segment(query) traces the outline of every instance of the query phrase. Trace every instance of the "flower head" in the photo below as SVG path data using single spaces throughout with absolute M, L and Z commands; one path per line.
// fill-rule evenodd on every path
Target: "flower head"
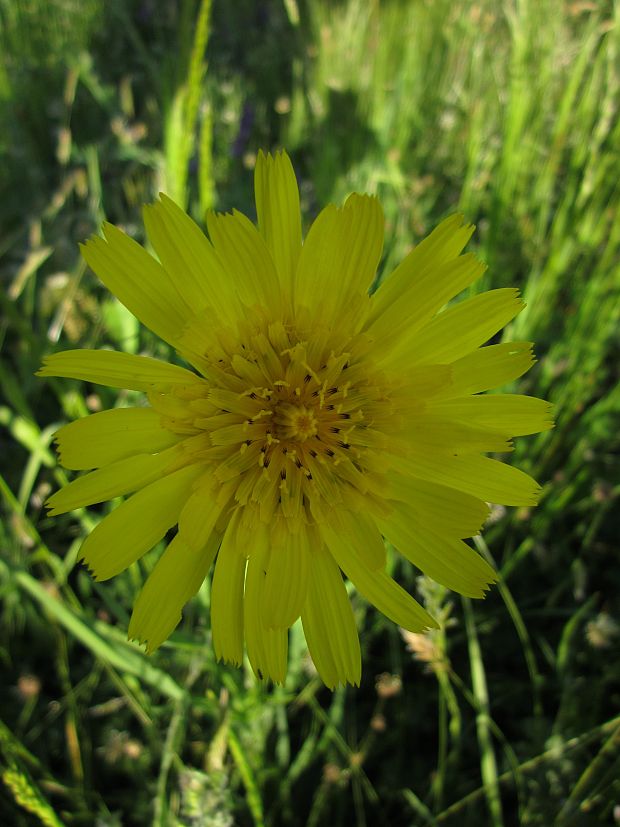
M 144 210 L 145 226 L 158 260 L 109 223 L 82 248 L 85 260 L 126 307 L 177 351 L 189 368 L 108 350 L 67 351 L 47 357 L 39 375 L 70 377 L 146 393 L 145 406 L 99 412 L 60 428 L 56 436 L 61 464 L 76 470 L 94 469 L 49 498 L 52 515 L 127 494 L 133 494 L 100 522 L 83 544 L 81 555 L 98 580 L 123 571 L 178 525 L 178 530 L 139 594 L 128 631 L 153 651 L 173 632 L 185 603 L 196 593 L 215 560 L 211 601 L 212 638 L 217 657 L 240 665 L 245 647 L 255 674 L 281 682 L 286 676 L 288 629 L 300 616 L 310 653 L 325 684 L 359 683 L 361 666 L 357 631 L 342 572 L 362 595 L 400 626 L 414 632 L 437 625 L 431 616 L 386 573 L 385 539 L 428 576 L 465 595 L 479 598 L 496 578 L 492 569 L 464 540 L 479 531 L 488 513 L 487 501 L 512 505 L 535 505 L 539 486 L 526 474 L 484 454 L 510 450 L 512 437 L 552 427 L 547 403 L 521 395 L 480 393 L 524 374 L 533 361 L 530 342 L 483 345 L 523 308 L 515 289 L 493 290 L 442 308 L 482 274 L 484 267 L 472 254 L 460 254 L 474 229 L 457 216 L 446 219 L 369 296 L 383 249 L 383 215 L 377 198 L 353 194 L 340 209 L 330 204 L 318 215 L 302 245 L 298 187 L 288 155 L 259 155 L 255 176 L 258 228 L 240 213 L 207 216 L 208 238 L 167 196 Z

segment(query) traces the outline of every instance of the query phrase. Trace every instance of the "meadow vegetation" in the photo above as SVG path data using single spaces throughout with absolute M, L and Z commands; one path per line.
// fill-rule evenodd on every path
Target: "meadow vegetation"
M 234 3 L 199 0 L 0 0 L 0 509 L 0 823 L 17 827 L 72 825 L 282 826 L 351 825 L 586 827 L 620 821 L 620 712 L 618 513 L 620 490 L 620 6 L 615 1 L 548 0 L 238 0 Z M 483 603 L 459 598 L 419 575 L 409 564 L 391 562 L 400 581 L 443 620 L 442 630 L 425 636 L 404 634 L 353 595 L 363 649 L 363 685 L 329 693 L 314 672 L 299 628 L 291 630 L 291 667 L 284 687 L 262 686 L 250 673 L 216 663 L 210 643 L 207 582 L 170 640 L 151 658 L 125 639 L 132 603 L 160 548 L 109 583 L 98 584 L 76 563 L 80 544 L 108 507 L 48 519 L 43 500 L 69 477 L 56 463 L 51 439 L 59 425 L 90 412 L 132 402 L 134 395 L 67 380 L 42 380 L 33 376 L 45 354 L 70 347 L 111 347 L 168 358 L 171 354 L 104 289 L 80 258 L 77 245 L 109 219 L 143 242 L 140 206 L 165 190 L 201 222 L 208 208 L 252 210 L 252 168 L 258 149 L 287 148 L 298 173 L 308 223 L 323 205 L 355 190 L 379 194 L 386 214 L 385 273 L 446 215 L 459 210 L 478 226 L 471 246 L 490 266 L 474 290 L 517 285 L 528 305 L 506 332 L 507 338 L 536 342 L 537 363 L 517 388 L 555 403 L 556 429 L 518 441 L 512 458 L 545 486 L 541 503 L 535 510 L 495 508 L 478 550 L 496 565 L 501 580 Z

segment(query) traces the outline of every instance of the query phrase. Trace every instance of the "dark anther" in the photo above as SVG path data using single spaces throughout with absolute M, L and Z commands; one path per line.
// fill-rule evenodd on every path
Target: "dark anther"
M 252 444 L 252 440 L 248 439 L 245 442 L 246 446 L 250 446 Z
M 304 382 L 306 383 L 310 382 L 311 378 L 312 378 L 310 374 L 306 374 L 304 378 Z
M 330 404 L 326 406 L 326 409 L 330 411 L 334 410 L 335 406 L 332 404 Z
M 268 468 L 270 464 L 271 460 L 268 458 L 266 458 L 263 464 L 264 469 L 265 468 Z
M 307 477 L 308 480 L 312 480 L 313 478 L 312 474 L 310 472 Z
M 298 458 L 296 458 L 295 463 L 298 469 L 300 469 L 304 466 L 303 465 L 302 461 Z
M 280 474 L 281 479 L 284 480 L 286 479 L 286 469 L 281 469 Z
M 343 370 L 346 370 L 349 366 L 350 363 L 347 361 L 343 367 Z
M 338 442 L 338 444 L 339 446 L 345 449 L 349 449 L 351 444 L 343 442 L 342 440 Z
M 350 413 L 341 413 L 340 416 L 344 419 L 350 419 L 351 417 Z
M 327 450 L 326 448 L 326 454 L 331 457 L 332 457 L 335 455 L 334 451 L 328 448 Z
M 317 452 L 312 449 L 310 452 L 309 452 L 312 457 L 315 458 L 318 456 Z
M 319 391 L 317 390 L 316 390 L 312 392 L 312 396 L 315 397 L 317 397 L 319 395 Z
M 333 433 L 340 433 L 340 428 L 336 427 L 331 427 L 330 430 Z
M 337 387 L 333 387 L 328 390 L 328 392 L 331 396 L 332 395 L 338 392 L 338 388 Z
M 282 452 L 285 456 L 288 452 L 288 448 L 287 447 L 283 447 Z
M 253 391 L 250 395 L 251 400 L 252 399 L 256 399 L 257 397 L 256 393 L 254 392 Z

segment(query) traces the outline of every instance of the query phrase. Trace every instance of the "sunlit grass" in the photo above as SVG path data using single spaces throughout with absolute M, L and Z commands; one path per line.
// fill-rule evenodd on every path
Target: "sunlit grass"
M 55 823 L 72 824 L 266 824 L 557 825 L 610 823 L 620 793 L 617 750 L 618 618 L 617 512 L 619 471 L 620 151 L 617 3 L 537 2 L 327 2 L 214 3 L 207 26 L 205 2 L 145 3 L 0 2 L 0 246 L 1 302 L 0 413 L 2 522 L 0 526 L 1 661 L 0 754 L 5 796 L 0 796 L 0 823 L 22 825 Z M 556 403 L 556 430 L 519 443 L 514 460 L 545 484 L 542 504 L 532 512 L 495 509 L 480 550 L 491 555 L 501 574 L 500 586 L 485 602 L 465 607 L 403 565 L 395 574 L 447 620 L 441 633 L 409 650 L 396 630 L 355 602 L 365 653 L 361 690 L 325 692 L 304 655 L 303 636 L 293 628 L 291 670 L 285 687 L 273 691 L 212 660 L 206 584 L 171 640 L 151 659 L 124 640 L 131 604 L 158 551 L 109 584 L 98 585 L 74 566 L 80 541 L 100 517 L 96 508 L 51 522 L 41 504 L 66 477 L 50 450 L 54 428 L 90 411 L 131 402 L 129 395 L 67 381 L 42 382 L 33 376 L 43 354 L 58 346 L 107 346 L 156 355 L 159 344 L 105 294 L 79 258 L 77 247 L 106 217 L 135 235 L 141 231 L 140 204 L 169 188 L 201 221 L 208 206 L 245 208 L 255 152 L 283 145 L 293 154 L 307 214 L 355 189 L 379 193 L 387 214 L 385 270 L 445 215 L 458 209 L 478 225 L 478 252 L 491 265 L 480 289 L 518 284 L 528 305 L 506 336 L 535 342 L 539 363 L 519 388 Z

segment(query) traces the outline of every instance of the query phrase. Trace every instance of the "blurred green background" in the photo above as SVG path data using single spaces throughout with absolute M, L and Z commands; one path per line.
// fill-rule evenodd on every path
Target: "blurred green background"
M 0 595 L 0 823 L 4 825 L 219 825 L 541 825 L 596 825 L 620 823 L 620 711 L 618 513 L 620 486 L 620 213 L 620 5 L 610 0 L 384 0 L 235 0 L 128 0 L 0 0 L 0 383 Z M 516 284 L 529 304 L 505 335 L 535 342 L 539 362 L 517 387 L 556 403 L 556 430 L 518 442 L 513 461 L 545 484 L 538 509 L 496 509 L 478 549 L 496 563 L 502 579 L 483 603 L 462 600 L 420 577 L 407 563 L 393 561 L 394 575 L 444 621 L 441 633 L 404 635 L 353 594 L 364 654 L 363 685 L 331 693 L 317 680 L 298 629 L 291 631 L 291 671 L 284 687 L 262 687 L 249 671 L 216 664 L 210 645 L 207 583 L 170 641 L 151 659 L 124 639 L 132 602 L 158 550 L 109 583 L 97 584 L 75 562 L 81 540 L 106 508 L 46 519 L 43 499 L 68 477 L 55 463 L 50 440 L 60 424 L 93 411 L 132 401 L 132 395 L 69 381 L 35 379 L 42 356 L 56 349 L 105 346 L 168 357 L 167 348 L 139 326 L 86 269 L 76 248 L 106 217 L 142 242 L 141 204 L 165 190 L 202 222 L 205 209 L 238 207 L 253 216 L 252 169 L 258 148 L 287 147 L 298 173 L 306 221 L 353 189 L 379 194 L 386 213 L 385 273 L 442 218 L 458 209 L 479 226 L 471 247 L 490 264 L 477 290 Z

